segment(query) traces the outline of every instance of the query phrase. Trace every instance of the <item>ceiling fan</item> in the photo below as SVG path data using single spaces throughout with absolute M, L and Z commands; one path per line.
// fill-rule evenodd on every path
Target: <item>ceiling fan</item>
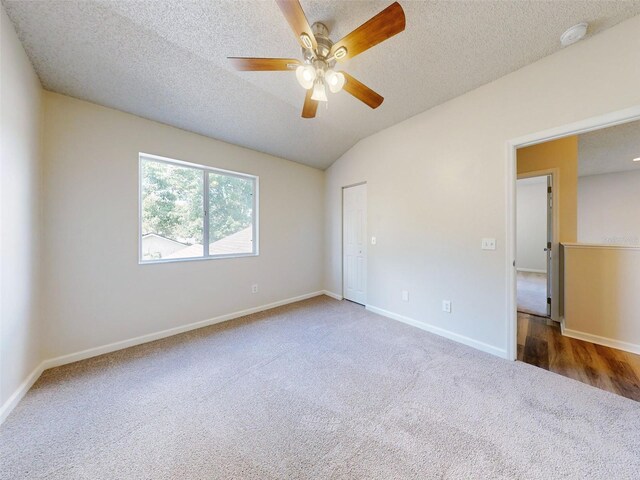
M 329 37 L 329 30 L 323 23 L 317 22 L 310 26 L 298 0 L 275 0 L 290 25 L 302 49 L 303 61 L 287 58 L 262 58 L 228 57 L 238 71 L 295 71 L 297 79 L 301 86 L 307 90 L 302 113 L 302 118 L 315 118 L 318 102 L 327 102 L 327 88 L 334 94 L 343 89 L 372 108 L 376 108 L 384 101 L 383 97 L 344 71 L 333 70 L 336 62 L 342 63 L 393 36 L 405 30 L 405 14 L 399 3 L 395 2 L 334 44 Z

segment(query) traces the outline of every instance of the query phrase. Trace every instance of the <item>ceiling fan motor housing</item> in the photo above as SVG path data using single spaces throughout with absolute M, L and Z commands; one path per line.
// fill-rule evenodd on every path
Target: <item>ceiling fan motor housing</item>
M 317 22 L 312 25 L 312 31 L 317 43 L 317 49 L 316 53 L 318 57 L 323 60 L 329 56 L 333 43 L 329 37 L 329 30 L 326 25 L 320 22 Z M 303 54 L 305 62 L 312 63 L 313 59 L 313 55 L 311 51 L 303 48 Z

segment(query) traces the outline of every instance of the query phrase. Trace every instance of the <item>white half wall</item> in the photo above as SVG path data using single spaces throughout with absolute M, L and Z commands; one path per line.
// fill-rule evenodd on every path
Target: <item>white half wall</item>
M 517 216 L 516 220 L 517 226 L 517 251 L 516 266 L 519 270 L 546 273 L 547 268 L 545 247 L 547 243 L 547 177 L 537 177 L 517 181 Z
M 29 381 L 29 376 L 41 361 L 40 350 L 41 328 L 38 317 L 38 294 L 39 260 L 42 245 L 40 241 L 40 192 L 41 176 L 40 147 L 41 125 L 41 99 L 42 91 L 40 83 L 4 10 L 0 7 L 0 198 L 0 408 L 0 420 L 20 398 L 14 394 Z
M 369 247 L 368 301 L 371 306 L 450 332 L 488 345 L 499 351 L 507 351 L 508 322 L 513 320 L 507 310 L 507 260 L 506 256 L 507 184 L 507 141 L 640 104 L 640 48 L 633 48 L 640 45 L 640 17 L 635 17 L 596 36 L 571 46 L 502 78 L 364 139 L 346 153 L 328 169 L 326 178 L 327 252 L 326 290 L 341 293 L 341 187 L 365 181 L 368 186 L 368 235 L 377 237 L 377 244 Z M 496 251 L 481 251 L 481 239 L 485 237 L 497 238 Z M 452 313 L 442 312 L 442 299 L 452 300 Z M 410 301 L 402 302 L 401 290 L 408 290 Z
M 46 321 L 45 357 L 53 358 L 182 326 L 323 290 L 324 173 L 320 170 L 187 132 L 125 113 L 54 93 L 45 92 L 45 196 L 44 223 L 47 253 L 44 259 L 43 315 Z M 138 265 L 138 153 L 142 152 L 260 176 L 260 256 L 252 257 Z M 250 286 L 256 282 L 260 293 L 252 295 Z
M 611 245 L 617 245 L 640 246 L 640 165 L 637 171 L 630 171 L 615 173 L 586 176 L 578 178 L 578 242 Z

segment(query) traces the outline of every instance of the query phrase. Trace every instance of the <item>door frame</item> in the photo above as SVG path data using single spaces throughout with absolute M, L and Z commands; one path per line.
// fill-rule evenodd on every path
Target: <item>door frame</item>
M 581 134 L 634 121 L 640 120 L 640 104 L 629 108 L 592 117 L 587 119 L 515 138 L 506 142 L 506 219 L 506 253 L 505 258 L 506 280 L 506 317 L 507 321 L 506 338 L 506 358 L 513 360 L 517 360 L 517 281 L 515 265 L 516 241 L 516 209 L 517 149 L 569 136 Z
M 340 223 L 341 235 L 341 244 L 340 248 L 341 256 L 341 298 L 346 300 L 345 296 L 344 273 L 345 268 L 344 265 L 344 189 L 350 188 L 362 185 L 367 185 L 367 180 L 358 182 L 342 186 L 340 191 L 341 195 L 340 201 L 341 211 L 341 219 Z M 369 197 L 368 192 L 368 186 L 367 189 L 367 215 L 366 222 L 365 243 L 368 243 L 368 222 L 369 208 L 368 201 Z M 365 295 L 367 299 L 365 306 L 368 304 L 368 277 L 366 281 L 367 290 Z M 368 271 L 368 247 L 367 249 L 367 273 Z
M 516 180 L 530 178 L 551 176 L 553 188 L 552 219 L 552 267 L 551 278 L 552 282 L 551 295 L 551 313 L 550 318 L 555 321 L 560 322 L 559 300 L 560 296 L 559 270 L 560 272 L 559 257 L 559 239 L 560 183 L 560 172 L 558 168 L 545 169 L 517 174 Z M 517 243 L 517 224 L 516 226 L 516 245 Z M 517 200 L 515 207 L 517 215 Z M 514 259 L 517 252 L 514 250 Z M 517 277 L 516 279 L 516 288 L 517 286 Z

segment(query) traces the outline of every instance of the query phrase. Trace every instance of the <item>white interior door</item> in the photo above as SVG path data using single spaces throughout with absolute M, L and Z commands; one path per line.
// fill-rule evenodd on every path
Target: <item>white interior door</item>
M 343 188 L 343 298 L 364 305 L 366 301 L 367 255 L 367 193 L 366 184 Z

